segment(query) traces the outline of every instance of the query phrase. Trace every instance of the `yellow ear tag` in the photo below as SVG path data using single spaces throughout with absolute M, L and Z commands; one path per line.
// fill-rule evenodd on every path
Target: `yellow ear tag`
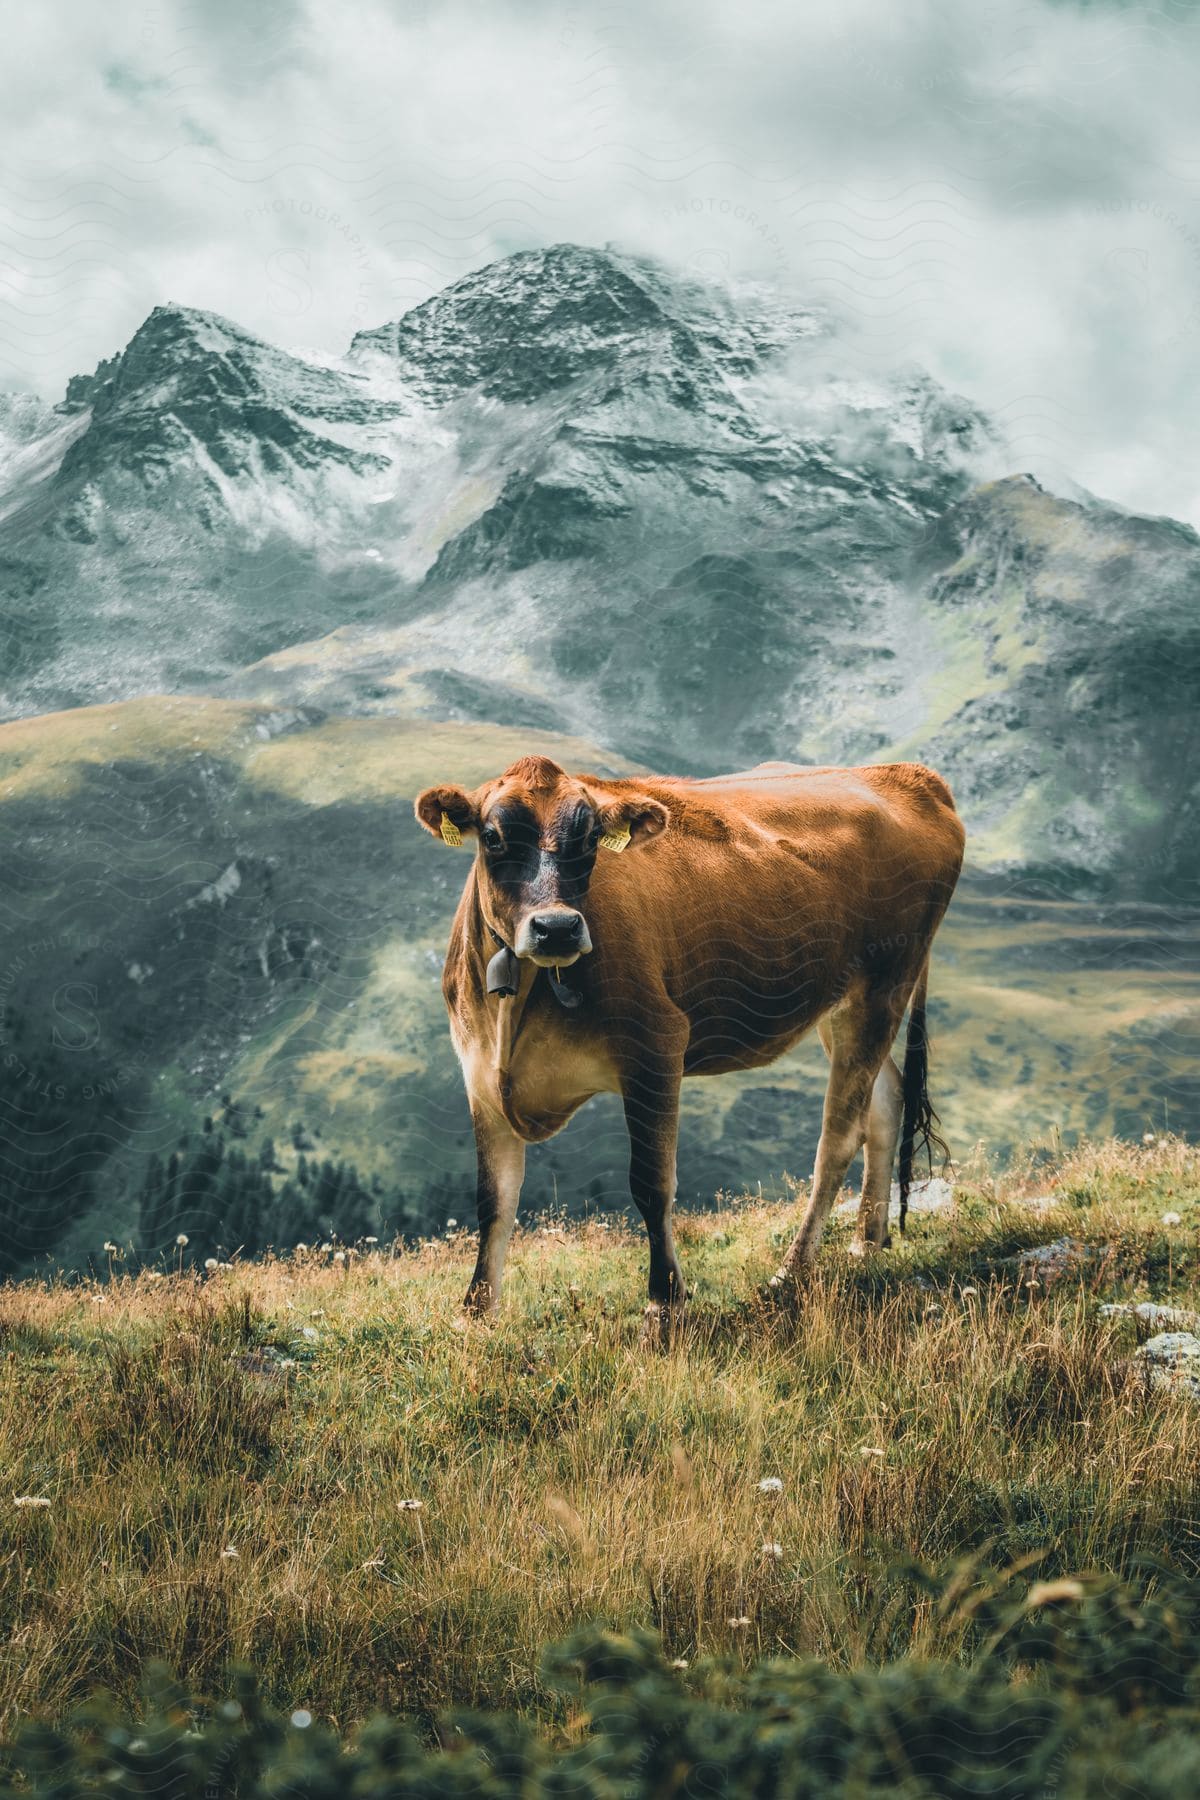
M 599 846 L 607 850 L 618 853 L 623 851 L 629 845 L 631 834 L 627 825 L 619 832 L 612 832 L 602 835 L 599 840 Z
M 457 826 L 447 814 L 443 813 L 440 825 L 440 833 L 443 840 L 448 846 L 456 848 L 461 846 L 463 841 L 461 832 Z

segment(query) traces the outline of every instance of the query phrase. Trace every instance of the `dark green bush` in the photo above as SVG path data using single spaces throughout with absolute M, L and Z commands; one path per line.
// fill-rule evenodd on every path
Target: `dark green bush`
M 914 1570 L 912 1586 L 929 1594 L 949 1640 L 966 1623 L 970 1653 L 957 1660 L 907 1660 L 843 1671 L 815 1661 L 770 1660 L 747 1672 L 729 1660 L 680 1668 L 667 1664 L 653 1635 L 588 1626 L 546 1654 L 543 1676 L 571 1724 L 554 1736 L 515 1716 L 459 1714 L 441 1721 L 434 1748 L 396 1719 L 376 1718 L 348 1744 L 302 1713 L 283 1719 L 262 1706 L 252 1676 L 239 1673 L 226 1700 L 198 1707 L 160 1670 L 148 1679 L 141 1716 L 132 1723 L 101 1697 L 61 1728 L 27 1723 L 5 1749 L 0 1764 L 0 1800 L 23 1793 L 66 1800 L 102 1793 L 172 1800 L 432 1800 L 433 1796 L 478 1800 L 712 1800 L 719 1796 L 804 1800 L 877 1796 L 1080 1800 L 1100 1794 L 1172 1799 L 1200 1791 L 1200 1583 L 1159 1575 L 1140 1594 L 1106 1581 L 1045 1583 L 1014 1600 L 1011 1581 L 935 1584 Z

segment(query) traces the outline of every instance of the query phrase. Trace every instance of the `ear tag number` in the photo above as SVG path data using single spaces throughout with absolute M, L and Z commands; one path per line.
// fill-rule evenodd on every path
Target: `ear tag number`
M 443 840 L 448 846 L 456 848 L 461 847 L 463 840 L 461 831 L 449 816 L 443 812 L 440 825 L 440 834 Z
M 617 853 L 624 851 L 630 842 L 631 833 L 627 825 L 619 832 L 609 832 L 601 836 L 599 840 L 599 846 L 607 850 Z

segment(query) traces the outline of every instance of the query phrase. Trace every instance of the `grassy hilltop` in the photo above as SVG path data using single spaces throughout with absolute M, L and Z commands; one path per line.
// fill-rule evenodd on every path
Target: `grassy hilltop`
M 839 1668 L 895 1657 L 956 1659 L 970 1630 L 891 1572 L 905 1558 L 944 1568 L 972 1555 L 1043 1581 L 1083 1571 L 1131 1575 L 1145 1555 L 1193 1577 L 1200 1571 L 1200 1403 L 1148 1387 L 1128 1359 L 1147 1330 L 1131 1317 L 1100 1318 L 1099 1300 L 1152 1298 L 1183 1307 L 1200 1305 L 1200 1156 L 1177 1140 L 1085 1148 L 1040 1173 L 967 1171 L 950 1211 L 912 1215 L 907 1243 L 868 1267 L 847 1257 L 848 1220 L 835 1220 L 821 1270 L 794 1325 L 765 1316 L 753 1300 L 796 1220 L 791 1207 L 744 1198 L 679 1223 L 695 1304 L 677 1347 L 659 1356 L 639 1349 L 644 1247 L 619 1223 L 539 1224 L 517 1236 L 502 1321 L 464 1328 L 457 1309 L 471 1254 L 467 1228 L 401 1254 L 370 1246 L 340 1262 L 319 1248 L 202 1277 L 170 1270 L 75 1285 L 27 1283 L 2 1292 L 0 1726 L 29 1711 L 60 1716 L 99 1682 L 128 1699 L 149 1661 L 161 1659 L 196 1692 L 220 1693 L 230 1662 L 255 1664 L 271 1703 L 308 1708 L 344 1732 L 378 1708 L 428 1721 L 450 1705 L 498 1707 L 562 1725 L 562 1701 L 539 1677 L 541 1649 L 587 1619 L 660 1632 L 667 1657 L 814 1655 Z M 1016 1254 L 1067 1233 L 1086 1247 L 1064 1275 L 1029 1285 Z

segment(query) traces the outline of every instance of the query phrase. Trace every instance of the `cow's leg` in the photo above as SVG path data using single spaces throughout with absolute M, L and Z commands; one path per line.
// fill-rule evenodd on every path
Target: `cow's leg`
M 888 1220 L 892 1176 L 902 1116 L 902 1085 L 899 1069 L 889 1054 L 879 1069 L 870 1095 L 864 1138 L 864 1171 L 856 1237 L 850 1248 L 852 1253 L 858 1254 L 891 1244 Z M 833 1028 L 828 1015 L 818 1022 L 818 1033 L 826 1053 L 833 1060 Z
M 505 1258 L 515 1224 L 525 1168 L 526 1146 L 501 1115 L 482 1104 L 472 1107 L 477 1153 L 477 1205 L 479 1240 L 477 1263 L 464 1302 L 468 1310 L 478 1313 L 494 1312 L 499 1301 Z
M 674 1243 L 672 1220 L 676 1183 L 676 1162 L 681 1066 L 639 1067 L 623 1084 L 623 1104 L 630 1142 L 630 1185 L 632 1197 L 645 1222 L 650 1252 L 648 1314 L 663 1318 L 686 1301 L 686 1286 Z
M 874 997 L 869 992 L 849 997 L 826 1016 L 821 1033 L 830 1055 L 830 1069 L 811 1195 L 801 1227 L 771 1285 L 782 1287 L 815 1261 L 825 1222 L 855 1155 L 867 1138 L 873 1087 L 896 1032 L 895 1008 L 890 996 Z
M 902 1084 L 899 1070 L 890 1053 L 885 1058 L 875 1079 L 869 1104 L 864 1152 L 864 1173 L 856 1239 L 851 1246 L 852 1252 L 859 1253 L 890 1245 L 889 1212 L 893 1170 L 902 1117 Z

